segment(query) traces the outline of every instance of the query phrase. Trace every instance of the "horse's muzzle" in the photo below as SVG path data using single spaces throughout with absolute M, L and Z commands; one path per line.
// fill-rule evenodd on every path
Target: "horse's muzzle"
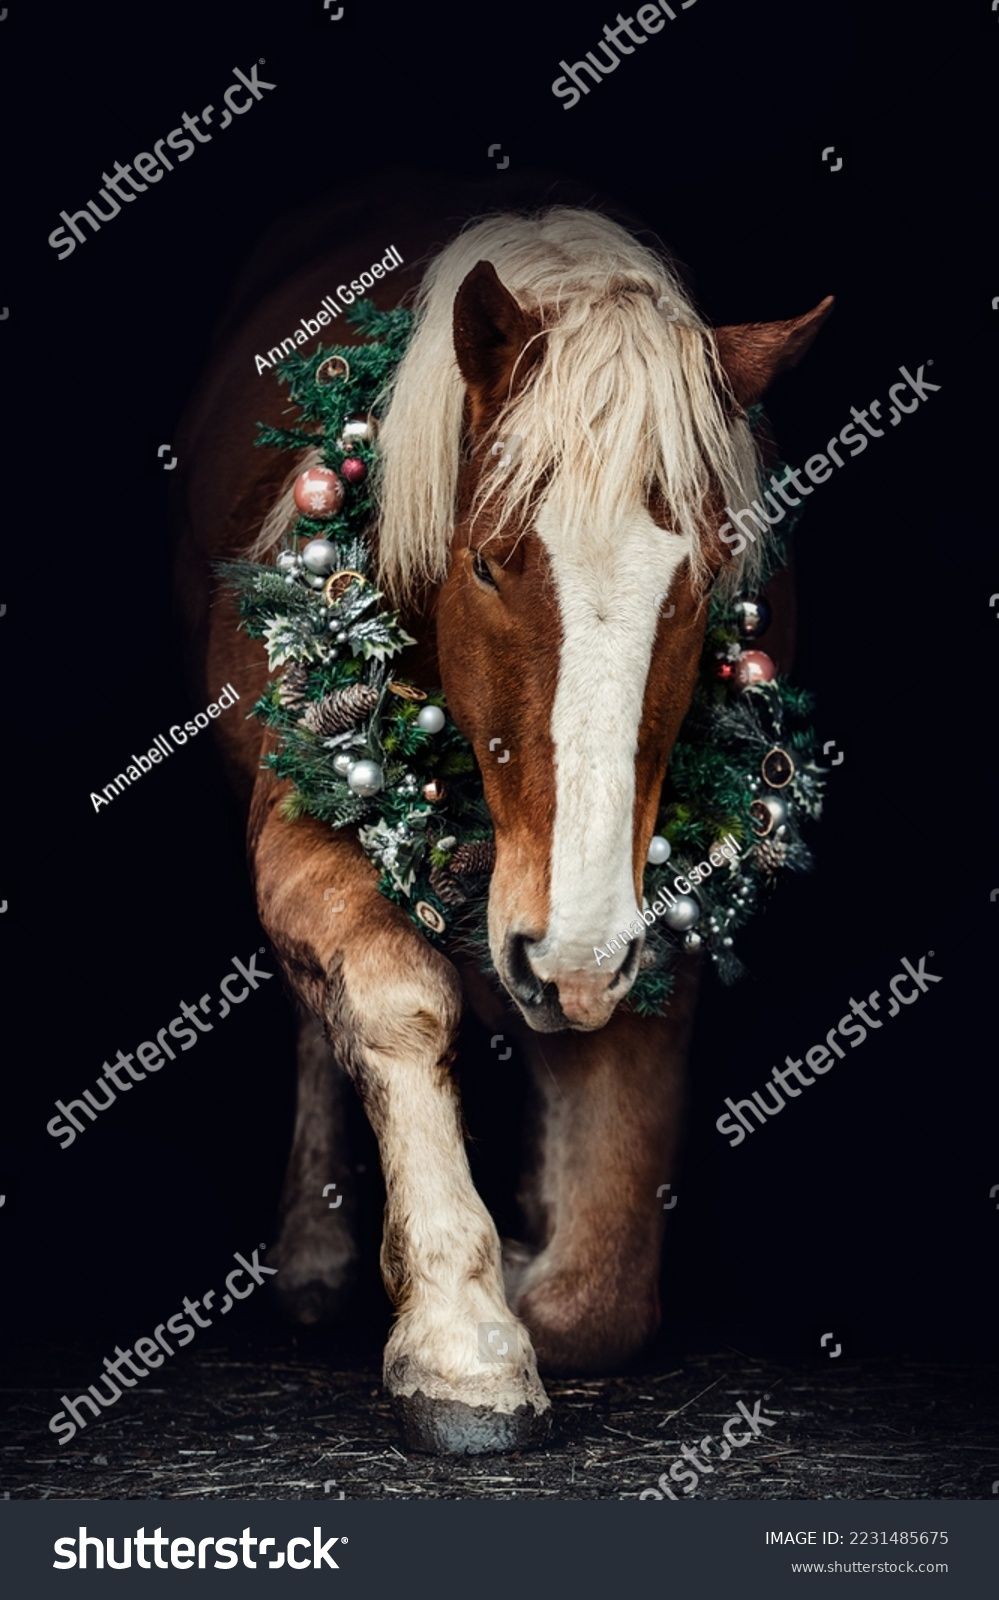
M 611 972 L 591 958 L 580 964 L 578 955 L 560 957 L 557 949 L 546 948 L 547 940 L 536 941 L 523 934 L 510 934 L 506 942 L 500 976 L 531 1028 L 541 1033 L 565 1030 L 592 1031 L 605 1025 L 634 982 L 640 961 L 643 939 L 636 934 L 618 968 Z

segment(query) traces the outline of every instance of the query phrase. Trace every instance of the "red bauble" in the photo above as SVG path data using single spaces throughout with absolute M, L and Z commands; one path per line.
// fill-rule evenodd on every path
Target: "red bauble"
M 308 517 L 321 519 L 334 516 L 344 501 L 344 488 L 336 472 L 326 467 L 318 466 L 307 469 L 299 475 L 294 488 L 294 500 L 299 512 Z
M 362 483 L 367 475 L 367 469 L 365 464 L 359 457 L 349 456 L 344 459 L 340 469 L 341 476 L 345 482 L 352 485 Z
M 758 650 L 746 650 L 741 653 L 735 663 L 734 679 L 740 688 L 746 688 L 771 681 L 777 674 L 775 663 L 765 652 Z
M 734 665 L 730 660 L 723 659 L 716 662 L 714 672 L 717 679 L 721 681 L 728 681 L 732 679 L 734 675 Z

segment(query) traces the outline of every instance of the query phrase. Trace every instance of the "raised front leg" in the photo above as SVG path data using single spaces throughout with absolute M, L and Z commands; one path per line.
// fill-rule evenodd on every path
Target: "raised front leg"
M 385 1351 L 384 1376 L 412 1448 L 464 1453 L 525 1447 L 545 1436 L 549 1407 L 526 1330 L 510 1311 L 503 1293 L 497 1231 L 471 1181 L 452 1066 L 460 1006 L 458 974 L 377 891 L 375 874 L 353 839 L 305 818 L 292 823 L 280 817 L 276 791 L 261 777 L 255 802 L 251 837 L 260 917 L 294 989 L 324 1024 L 335 1052 L 354 1078 L 379 1143 L 387 1196 L 381 1270 L 398 1315 Z M 321 912 L 328 889 L 344 903 L 336 918 Z
M 653 1335 L 660 1322 L 659 1272 L 665 1210 L 675 1189 L 675 1157 L 685 1061 L 690 1036 L 696 983 L 683 976 L 666 1019 L 644 1019 L 620 1012 L 599 1032 L 527 1037 L 544 1110 L 539 1165 L 529 1184 L 527 1198 L 542 1248 L 520 1277 L 514 1307 L 528 1326 L 542 1370 L 578 1372 L 611 1370 L 637 1352 Z

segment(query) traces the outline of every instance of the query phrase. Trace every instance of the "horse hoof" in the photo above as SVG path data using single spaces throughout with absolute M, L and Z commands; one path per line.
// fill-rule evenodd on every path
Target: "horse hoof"
M 271 1297 L 283 1316 L 299 1326 L 310 1327 L 334 1324 L 341 1321 L 354 1292 L 358 1276 L 358 1259 L 351 1235 L 342 1224 L 328 1224 L 323 1232 L 310 1231 L 293 1217 L 284 1221 L 280 1236 L 267 1253 L 267 1264 L 278 1271 L 270 1286 Z
M 549 1436 L 551 1421 L 550 1407 L 540 1412 L 527 1403 L 510 1412 L 497 1411 L 486 1405 L 474 1406 L 458 1400 L 432 1399 L 417 1390 L 406 1396 L 394 1396 L 393 1400 L 406 1446 L 414 1452 L 447 1455 L 477 1455 L 534 1449 L 543 1445 Z
M 307 1327 L 332 1325 L 341 1322 L 353 1289 L 353 1276 L 335 1283 L 312 1278 L 296 1284 L 275 1285 L 272 1292 L 280 1311 L 287 1319 L 300 1326 Z

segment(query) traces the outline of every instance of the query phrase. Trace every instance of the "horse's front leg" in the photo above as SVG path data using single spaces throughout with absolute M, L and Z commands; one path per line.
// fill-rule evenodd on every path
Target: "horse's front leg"
M 528 1037 L 543 1108 L 539 1163 L 525 1194 L 541 1248 L 519 1280 L 513 1304 L 529 1329 L 543 1370 L 608 1371 L 636 1353 L 654 1335 L 660 1320 L 659 1276 L 664 1217 L 675 1193 L 675 1156 L 686 1058 L 697 982 L 682 974 L 667 1018 L 650 1020 L 619 1012 L 601 1031 Z
M 375 873 L 353 840 L 306 818 L 290 823 L 279 814 L 278 795 L 262 777 L 255 800 L 251 839 L 260 916 L 293 988 L 324 1024 L 335 1052 L 353 1076 L 378 1140 L 387 1194 L 381 1270 L 398 1315 L 385 1351 L 384 1381 L 400 1412 L 407 1440 L 416 1449 L 468 1453 L 525 1447 L 547 1432 L 549 1403 L 540 1382 L 530 1339 L 504 1299 L 497 1231 L 471 1181 L 452 1066 L 462 997 L 456 972 L 377 890 Z M 327 889 L 343 904 L 339 915 L 329 916 Z

